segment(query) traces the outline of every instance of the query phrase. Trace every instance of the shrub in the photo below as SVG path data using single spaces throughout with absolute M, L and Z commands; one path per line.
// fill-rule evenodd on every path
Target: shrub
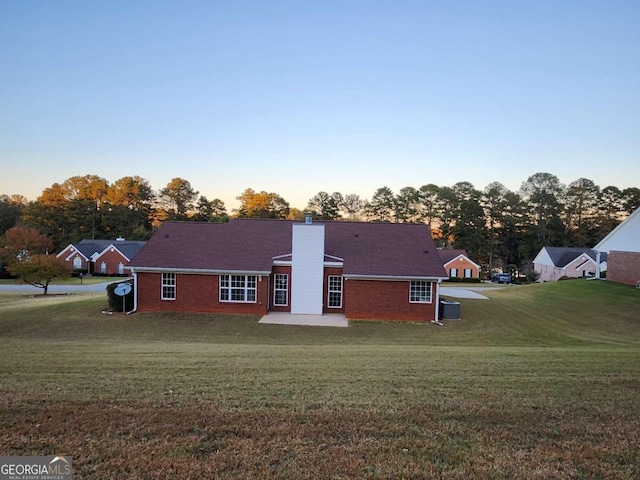
M 88 271 L 87 269 L 80 269 L 74 268 L 72 272 L 72 276 L 77 277 L 83 276 L 87 275 Z
M 535 271 L 530 271 L 526 276 L 526 281 L 529 283 L 535 283 L 540 277 L 540 273 Z

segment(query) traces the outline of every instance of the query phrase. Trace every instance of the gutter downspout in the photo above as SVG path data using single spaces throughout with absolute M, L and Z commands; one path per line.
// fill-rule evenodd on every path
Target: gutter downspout
M 435 300 L 436 298 L 435 311 L 435 318 L 430 322 L 435 324 L 437 325 L 442 326 L 444 325 L 439 321 L 439 303 L 440 291 L 439 293 L 440 284 L 442 280 L 438 278 L 436 285 L 436 293 Z
M 138 296 L 137 298 L 138 289 L 137 274 L 133 268 L 132 272 L 134 280 L 134 303 L 133 308 L 130 312 L 125 312 L 126 315 L 131 315 L 129 314 L 135 313 L 138 307 Z

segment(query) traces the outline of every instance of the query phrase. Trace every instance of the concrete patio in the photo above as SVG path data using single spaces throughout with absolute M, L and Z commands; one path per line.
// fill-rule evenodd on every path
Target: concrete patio
M 314 326 L 335 327 L 348 327 L 348 321 L 344 315 L 340 314 L 311 315 L 309 314 L 293 314 L 282 312 L 272 312 L 267 315 L 262 317 L 259 323 L 267 324 L 288 325 Z

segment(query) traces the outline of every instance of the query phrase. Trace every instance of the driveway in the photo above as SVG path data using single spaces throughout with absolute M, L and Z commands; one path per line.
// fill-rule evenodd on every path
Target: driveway
M 503 286 L 491 286 L 487 287 L 483 286 L 457 286 L 455 287 L 441 286 L 440 291 L 440 295 L 456 298 L 485 299 L 490 299 L 486 296 L 479 293 L 479 292 L 504 288 Z

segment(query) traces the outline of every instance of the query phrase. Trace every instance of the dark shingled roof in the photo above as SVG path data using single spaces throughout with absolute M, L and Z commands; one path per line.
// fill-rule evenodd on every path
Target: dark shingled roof
M 226 223 L 166 222 L 146 244 L 131 262 L 131 266 L 141 268 L 265 272 L 271 271 L 274 257 L 288 255 L 292 252 L 292 225 L 297 222 L 282 220 L 264 220 L 236 219 Z M 343 259 L 343 275 L 357 275 L 419 277 L 447 277 L 428 227 L 422 224 L 403 224 L 348 222 L 313 222 L 325 226 L 325 254 Z
M 568 247 L 545 247 L 555 267 L 564 267 L 573 261 L 582 254 L 587 254 L 595 263 L 596 259 L 596 251 L 588 248 Z M 606 261 L 607 257 L 605 252 L 601 256 L 601 261 Z
M 90 259 L 93 254 L 101 252 L 115 241 L 110 240 L 92 239 L 82 239 L 79 243 L 75 243 L 72 245 L 86 257 Z
M 94 253 L 102 253 L 104 250 L 112 245 L 118 249 L 124 256 L 131 260 L 144 245 L 145 241 L 112 240 L 95 239 L 84 239 L 73 246 L 89 259 Z

